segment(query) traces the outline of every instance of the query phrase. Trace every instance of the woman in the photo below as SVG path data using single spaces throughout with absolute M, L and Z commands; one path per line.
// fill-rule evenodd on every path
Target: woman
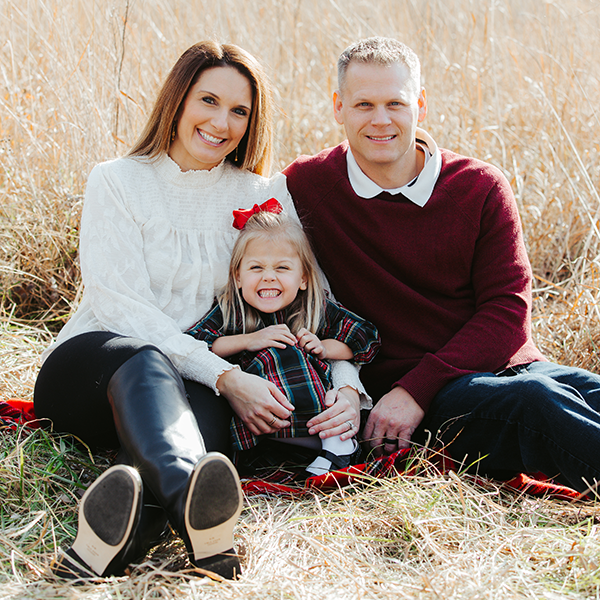
M 154 544 L 169 521 L 183 538 L 192 564 L 232 579 L 239 571 L 239 561 L 233 549 L 233 528 L 241 511 L 242 497 L 238 476 L 225 454 L 229 449 L 228 431 L 233 409 L 254 434 L 272 433 L 287 426 L 292 405 L 273 384 L 236 368 L 209 351 L 205 343 L 182 333 L 210 308 L 216 291 L 226 282 L 229 258 L 237 233 L 231 226 L 231 212 L 276 197 L 288 212 L 294 212 L 283 178 L 263 179 L 270 161 L 272 125 L 270 92 L 264 73 L 254 58 L 236 46 L 205 42 L 193 46 L 182 55 L 167 77 L 142 135 L 128 156 L 96 166 L 89 177 L 81 225 L 80 255 L 85 290 L 81 304 L 48 352 L 37 381 L 34 398 L 36 415 L 52 420 L 55 430 L 73 433 L 92 447 L 120 448 L 117 462 L 88 489 L 80 504 L 78 533 L 72 547 L 55 563 L 54 572 L 64 577 L 117 574 Z M 358 394 L 344 394 L 313 422 L 313 431 L 325 437 L 346 432 L 349 437 L 358 429 Z M 339 364 L 342 379 L 358 387 L 354 372 Z

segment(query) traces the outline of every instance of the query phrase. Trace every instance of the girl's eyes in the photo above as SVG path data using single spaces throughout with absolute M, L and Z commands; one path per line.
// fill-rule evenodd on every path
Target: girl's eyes
M 259 265 L 254 265 L 249 268 L 250 271 L 260 271 L 264 268 L 263 267 Z M 276 267 L 276 270 L 281 271 L 289 271 L 290 267 L 288 266 L 282 265 Z

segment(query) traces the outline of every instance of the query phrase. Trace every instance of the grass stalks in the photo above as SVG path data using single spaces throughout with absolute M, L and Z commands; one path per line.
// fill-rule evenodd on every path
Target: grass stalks
M 277 106 L 275 169 L 280 169 L 301 153 L 313 153 L 344 139 L 331 115 L 331 95 L 336 86 L 335 61 L 342 48 L 357 38 L 377 34 L 394 36 L 412 46 L 421 57 L 430 110 L 424 125 L 441 146 L 486 160 L 503 169 L 516 194 L 535 277 L 533 336 L 549 359 L 598 371 L 600 242 L 598 231 L 600 156 L 598 109 L 600 4 L 594 0 L 294 0 L 149 1 L 3 0 L 0 4 L 0 350 L 2 397 L 31 397 L 41 351 L 64 322 L 81 292 L 77 252 L 78 225 L 86 177 L 95 163 L 123 154 L 139 133 L 163 78 L 180 53 L 197 40 L 211 37 L 241 45 L 262 60 L 275 86 Z M 128 578 L 75 587 L 44 580 L 42 573 L 58 546 L 73 535 L 77 493 L 107 464 L 109 456 L 87 456 L 70 440 L 37 432 L 1 430 L 0 435 L 0 598 L 515 598 L 599 598 L 597 509 L 594 503 L 576 505 L 522 497 L 491 484 L 482 486 L 464 474 L 443 476 L 424 466 L 420 473 L 302 499 L 250 497 L 236 535 L 246 566 L 242 581 L 222 584 L 175 574 L 182 561 L 181 544 L 169 539 Z

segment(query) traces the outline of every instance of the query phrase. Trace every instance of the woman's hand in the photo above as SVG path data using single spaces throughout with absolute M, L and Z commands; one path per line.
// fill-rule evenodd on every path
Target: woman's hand
M 272 433 L 291 425 L 289 419 L 294 407 L 274 384 L 256 375 L 245 373 L 239 369 L 235 368 L 224 372 L 217 381 L 217 387 L 219 391 L 229 402 L 233 409 L 253 434 L 258 435 Z
M 357 435 L 360 424 L 360 401 L 358 392 L 352 388 L 346 387 L 339 390 L 331 390 L 326 394 L 325 402 L 328 407 L 325 411 L 314 417 L 307 423 L 310 435 L 319 435 L 320 438 L 328 438 L 336 435 L 340 435 L 342 440 L 349 439 Z
M 245 335 L 247 339 L 247 344 L 246 349 L 249 351 L 259 351 L 269 347 L 284 349 L 288 345 L 296 345 L 296 337 L 292 334 L 287 325 L 283 324 L 273 325 L 267 327 Z

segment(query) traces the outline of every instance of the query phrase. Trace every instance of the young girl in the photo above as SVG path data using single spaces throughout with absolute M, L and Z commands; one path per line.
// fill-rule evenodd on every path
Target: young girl
M 266 208 L 248 217 L 239 211 L 234 211 L 234 227 L 242 229 L 232 252 L 227 286 L 217 299 L 217 303 L 205 317 L 187 332 L 208 343 L 214 353 L 240 365 L 243 370 L 268 379 L 282 391 L 294 406 L 289 427 L 263 436 L 255 436 L 236 415 L 232 420 L 231 431 L 234 450 L 242 453 L 255 447 L 264 437 L 285 438 L 309 437 L 307 422 L 325 409 L 325 394 L 331 386 L 329 360 L 352 360 L 359 364 L 366 364 L 373 359 L 380 345 L 378 333 L 373 325 L 326 299 L 314 255 L 307 239 L 299 224 L 280 213 L 281 205 L 272 199 Z M 348 466 L 357 447 L 354 438 L 342 441 L 339 435 L 322 440 L 322 453 L 306 468 L 309 476 Z

